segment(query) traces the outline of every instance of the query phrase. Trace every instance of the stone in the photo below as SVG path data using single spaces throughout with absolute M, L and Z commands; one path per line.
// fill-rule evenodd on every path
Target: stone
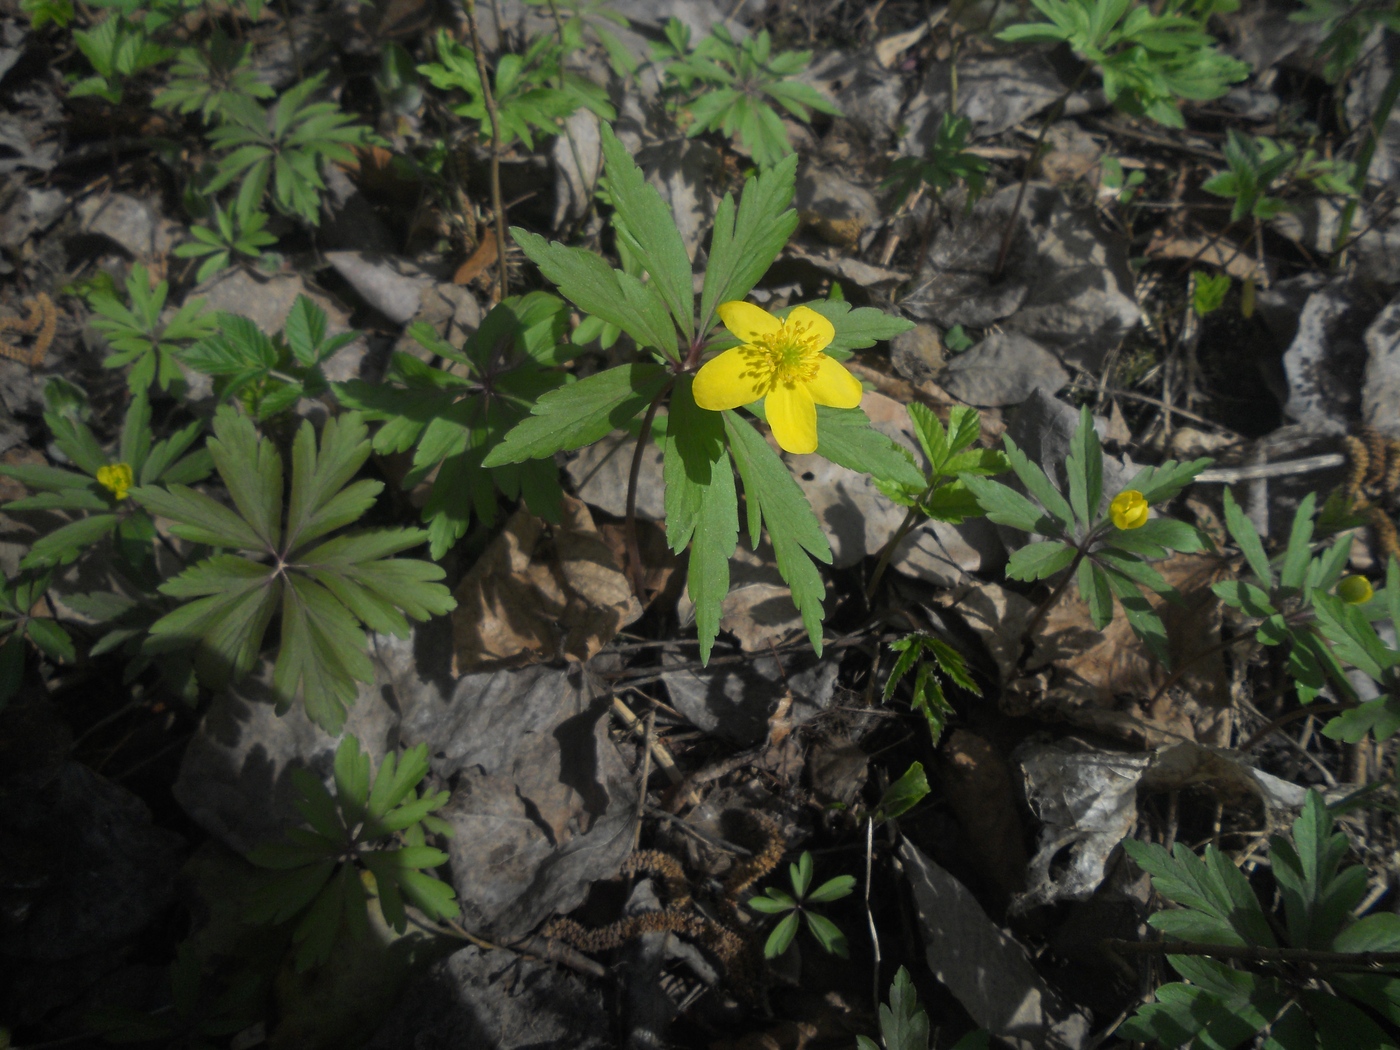
M 994 332 L 979 344 L 951 360 L 938 381 L 945 390 L 967 404 L 982 407 L 995 407 L 1019 404 L 1037 390 L 1052 395 L 1069 383 L 1071 377 L 1055 356 L 1034 341 L 1016 332 Z

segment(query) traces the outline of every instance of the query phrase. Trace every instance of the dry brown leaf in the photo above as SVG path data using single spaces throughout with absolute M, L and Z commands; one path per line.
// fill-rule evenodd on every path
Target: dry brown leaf
M 1256 260 L 1234 243 L 1224 238 L 1209 239 L 1204 237 L 1171 235 L 1157 229 L 1148 245 L 1145 254 L 1148 259 L 1175 259 L 1192 260 L 1201 264 L 1222 269 L 1231 276 L 1243 281 L 1252 278 L 1258 279 Z
M 1153 594 L 1147 598 L 1166 626 L 1172 666 L 1186 668 L 1176 687 L 1151 701 L 1167 675 L 1131 630 L 1120 610 L 1102 632 L 1093 626 L 1085 604 L 1072 589 L 1052 608 L 1038 631 L 1028 668 L 1053 670 L 1049 691 L 1018 691 L 1023 703 L 1041 715 L 1055 715 L 1081 725 L 1108 731 L 1153 746 L 1185 739 L 1208 744 L 1222 742 L 1219 735 L 1228 733 L 1228 673 L 1222 651 L 1210 651 L 1219 641 L 1220 605 L 1210 588 L 1222 575 L 1221 561 L 1210 556 L 1178 554 L 1153 565 L 1180 593 L 1184 603 L 1176 606 Z
M 455 592 L 458 605 L 453 614 L 454 664 L 457 673 L 487 666 L 520 665 L 561 657 L 584 661 L 596 654 L 624 627 L 643 613 L 615 555 L 595 526 L 585 503 L 565 496 L 561 524 L 550 526 L 521 508 L 462 581 Z
M 486 231 L 474 253 L 455 271 L 452 282 L 457 285 L 466 285 L 495 263 L 498 256 L 498 246 L 494 229 Z
M 941 753 L 941 779 L 950 807 L 970 840 L 980 844 L 972 860 L 1008 899 L 1023 889 L 1028 858 L 1023 842 L 1024 829 L 1021 824 L 1016 797 L 1006 763 L 986 739 L 960 728 L 952 733 Z

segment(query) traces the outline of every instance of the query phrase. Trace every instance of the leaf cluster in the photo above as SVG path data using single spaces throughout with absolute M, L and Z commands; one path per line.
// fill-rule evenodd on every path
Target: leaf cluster
M 830 561 L 831 551 L 816 517 L 789 469 L 757 431 L 736 412 L 714 413 L 699 409 L 691 392 L 691 372 L 705 350 L 734 344 L 714 330 L 719 304 L 747 296 L 798 224 L 792 202 L 796 158 L 792 156 L 747 182 L 738 204 L 730 194 L 719 203 L 697 311 L 690 261 L 669 208 L 607 125 L 602 130 L 605 171 L 615 212 L 614 229 L 634 265 L 616 270 L 594 252 L 553 242 L 519 229 L 511 230 L 519 246 L 561 293 L 588 315 L 629 335 L 638 347 L 651 350 L 653 360 L 617 366 L 541 394 L 525 417 L 481 461 L 486 470 L 579 448 L 621 429 L 669 393 L 669 411 L 662 424 L 667 542 L 678 553 L 690 547 L 687 583 L 695 607 L 702 657 L 707 660 L 718 631 L 719 607 L 729 585 L 728 561 L 738 541 L 737 470 L 744 485 L 750 540 L 756 547 L 765 527 L 779 567 L 814 645 L 820 650 L 824 583 L 813 561 Z M 863 412 L 820 409 L 818 455 L 915 486 L 923 480 L 905 452 L 871 428 Z M 808 304 L 831 321 L 837 334 L 830 348 L 838 356 L 910 327 L 906 321 L 840 301 Z M 760 403 L 747 410 L 762 419 Z
M 134 5 L 123 5 L 134 9 L 112 11 L 92 28 L 73 30 L 73 41 L 92 65 L 94 75 L 74 79 L 69 90 L 71 97 L 98 97 L 114 105 L 122 103 L 127 80 L 168 60 L 173 53 L 155 40 L 153 31 L 161 21 L 158 17 L 135 18 Z M 35 12 L 47 20 L 58 22 L 63 12 L 42 8 Z
M 803 922 L 825 951 L 843 958 L 849 958 L 849 949 L 845 935 L 831 920 L 811 910 L 811 905 L 828 903 L 848 896 L 855 887 L 855 876 L 841 875 L 828 880 L 816 888 L 812 889 L 813 861 L 810 852 L 804 851 L 797 862 L 789 865 L 791 894 L 776 887 L 766 887 L 764 895 L 751 898 L 748 902 L 749 907 L 761 913 L 784 916 L 772 930 L 764 945 L 765 958 L 774 959 L 786 952 Z
M 653 57 L 660 68 L 664 86 L 679 97 L 691 120 L 687 133 L 690 138 L 707 131 L 718 131 L 728 138 L 736 135 L 761 169 L 771 166 L 792 152 L 790 140 L 774 103 L 805 124 L 811 121 L 811 111 L 840 115 L 840 109 L 813 87 L 795 79 L 811 62 L 812 52 L 774 51 L 767 29 L 736 42 L 726 27 L 720 23 L 692 49 L 689 28 L 673 16 L 665 26 L 665 41 L 653 45 Z
M 1280 947 L 1344 953 L 1400 951 L 1400 916 L 1387 912 L 1354 916 L 1368 890 L 1365 867 L 1341 865 L 1349 846 L 1317 791 L 1309 791 L 1302 813 L 1293 825 L 1291 838 L 1272 837 L 1270 866 L 1283 912 L 1281 922 L 1265 910 L 1249 881 L 1230 859 L 1210 845 L 1201 860 L 1178 842 L 1170 855 L 1163 847 L 1127 840 L 1124 847 L 1141 868 L 1151 874 L 1156 891 L 1180 907 L 1155 913 L 1148 921 L 1168 937 L 1200 943 L 1271 949 Z M 1237 1047 L 1267 1033 L 1267 1045 L 1284 1050 L 1311 1050 L 1318 1046 L 1356 1047 L 1394 1045 L 1371 1011 L 1393 1025 L 1400 1022 L 1400 978 L 1389 972 L 1324 961 L 1293 969 L 1282 963 L 1257 962 L 1244 969 L 1200 956 L 1168 955 L 1168 962 L 1185 981 L 1157 988 L 1156 998 L 1118 1029 L 1118 1036 L 1167 1047 L 1200 1046 Z
M 432 477 L 432 490 L 423 509 L 432 558 L 439 559 L 465 533 L 473 514 L 487 525 L 494 520 L 498 491 L 511 500 L 523 496 L 531 511 L 551 522 L 559 520 L 562 494 L 553 462 L 545 457 L 485 468 L 481 462 L 518 422 L 530 415 L 530 405 L 548 391 L 560 389 L 570 376 L 559 368 L 579 349 L 567 341 L 569 310 L 561 299 L 541 291 L 510 298 L 495 306 L 461 349 L 451 346 L 424 323 L 413 324 L 408 334 L 444 363 L 438 368 L 406 353 L 395 354 L 384 383 L 373 385 L 357 381 L 336 385 L 339 402 L 383 423 L 374 436 L 374 449 L 383 455 L 414 450 L 412 466 L 401 484 L 408 489 Z
M 303 422 L 293 441 L 291 483 L 284 504 L 282 455 L 270 439 L 257 435 L 251 420 L 225 405 L 216 413 L 209 451 L 234 507 L 183 484 L 141 486 L 131 493 L 147 510 L 171 520 L 170 532 L 188 541 L 220 549 L 161 585 L 160 592 L 183 603 L 151 626 L 147 652 L 196 648 L 195 664 L 202 680 L 213 687 L 243 676 L 254 667 L 273 617 L 281 614 L 280 643 L 271 678 L 282 710 L 299 696 L 310 719 L 331 733 L 339 733 L 358 683 L 374 680 L 362 626 L 403 637 L 410 631 L 405 617 L 421 620 L 449 611 L 455 604 L 440 580 L 445 572 L 435 564 L 391 556 L 421 544 L 427 536 L 418 529 L 365 530 L 326 538 L 364 515 L 384 485 L 368 479 L 350 483 L 371 452 L 366 426 L 354 412 L 326 422 L 319 444 L 309 422 Z
M 524 0 L 531 7 L 549 7 L 551 15 L 555 17 L 566 55 L 583 47 L 586 35 L 591 35 L 604 50 L 614 73 L 621 79 L 636 73 L 639 64 L 625 44 L 618 38 L 612 29 L 630 27 L 630 22 L 626 17 L 610 8 L 608 0 Z
M 999 39 L 1010 42 L 1064 43 L 1102 74 L 1104 93 L 1111 103 L 1130 114 L 1148 117 L 1170 127 L 1184 127 L 1179 100 L 1210 100 L 1223 96 L 1231 85 L 1248 77 L 1249 66 L 1221 52 L 1205 25 L 1205 16 L 1166 7 L 1160 14 L 1134 0 L 1031 0 L 1048 21 L 1013 25 L 998 34 Z
M 338 746 L 333 765 L 334 796 L 317 776 L 305 768 L 293 770 L 292 779 L 301 796 L 296 805 L 308 826 L 290 831 L 285 842 L 261 845 L 250 851 L 249 860 L 280 873 L 256 891 L 245 916 L 254 923 L 283 923 L 295 919 L 296 965 L 300 971 L 327 961 L 342 930 L 361 940 L 368 931 L 366 907 L 371 895 L 370 882 L 386 921 L 400 933 L 407 927 L 406 901 L 415 906 L 431 921 L 454 920 L 459 914 L 453 888 L 428 872 L 448 862 L 446 853 L 425 843 L 427 832 L 450 836 L 451 827 L 431 814 L 448 802 L 449 791 L 420 794 L 417 788 L 429 770 L 425 743 L 400 754 L 386 753 L 378 771 L 372 774 L 370 759 L 354 736 L 346 736 Z
M 1311 702 L 1329 681 L 1350 693 L 1342 666 L 1322 636 L 1312 628 L 1314 600 L 1319 591 L 1331 590 L 1343 573 L 1351 550 L 1350 536 L 1342 535 L 1320 553 L 1314 554 L 1313 538 L 1316 495 L 1310 492 L 1300 503 L 1293 518 L 1286 547 L 1278 559 L 1277 570 L 1266 552 L 1259 534 L 1227 488 L 1224 497 L 1225 524 L 1253 576 L 1217 582 L 1212 589 L 1222 601 L 1258 622 L 1254 637 L 1265 646 L 1288 645 L 1288 672 L 1303 703 Z
M 173 252 L 177 257 L 192 259 L 203 258 L 196 274 L 196 281 L 202 282 L 229 267 L 236 256 L 242 256 L 255 261 L 262 257 L 263 249 L 277 243 L 277 238 L 264 230 L 269 216 L 263 211 L 246 211 L 239 203 L 224 209 L 215 201 L 210 207 L 211 224 L 192 226 L 189 231 L 194 240 L 176 247 Z
M 1377 26 L 1382 26 L 1394 33 L 1400 33 L 1400 11 L 1387 0 L 1303 0 L 1303 9 L 1290 13 L 1290 20 L 1301 23 L 1321 24 L 1324 36 L 1316 51 L 1316 56 L 1323 60 L 1323 74 L 1330 83 L 1337 84 L 1344 79 L 1360 59 L 1365 42 Z
M 52 578 L 52 572 L 23 572 L 16 577 L 4 580 L 0 585 L 0 669 L 0 711 L 16 695 L 22 683 L 25 661 L 25 640 L 30 642 L 53 661 L 72 663 L 76 658 L 74 644 L 69 634 L 55 619 L 35 615 L 34 611 L 48 591 Z
M 271 107 L 264 108 L 251 95 L 232 93 L 224 95 L 220 109 L 224 122 L 206 133 L 211 146 L 223 153 L 205 190 L 214 194 L 235 182 L 239 183 L 236 207 L 243 216 L 250 216 L 262 201 L 270 185 L 275 206 L 285 214 L 296 216 L 313 226 L 319 225 L 320 193 L 326 188 L 319 171 L 326 161 L 351 162 L 355 157 L 350 147 L 365 141 L 368 130 L 333 102 L 312 100 L 327 79 L 324 72 L 311 76 L 284 92 Z
M 969 119 L 944 112 L 933 141 L 924 157 L 901 157 L 891 163 L 883 188 L 892 193 L 896 206 L 903 204 L 915 190 L 925 184 L 941 195 L 959 184 L 967 186 L 966 204 L 969 208 L 984 191 L 990 166 L 988 161 L 966 150 L 967 141 L 972 125 Z
M 163 391 L 184 383 L 175 359 L 183 344 L 203 338 L 213 332 L 213 320 L 203 315 L 204 299 L 187 299 L 167 321 L 162 318 L 169 289 L 167 281 L 161 281 L 152 286 L 149 273 L 143 265 L 136 263 L 125 281 L 129 305 L 121 301 L 110 286 L 99 285 L 86 292 L 87 303 L 97 314 L 91 324 L 107 338 L 114 351 L 102 360 L 105 368 L 133 366 L 126 379 L 132 392 L 144 391 L 155 381 Z
M 170 68 L 170 79 L 154 99 L 154 105 L 183 114 L 199 113 L 206 125 L 225 114 L 231 105 L 237 106 L 235 99 L 267 99 L 275 97 L 275 91 L 257 77 L 250 60 L 250 42 L 232 40 L 216 20 L 207 37 L 200 40 L 198 45 L 180 48 Z
M 200 420 L 188 424 L 169 437 L 156 442 L 151 425 L 151 411 L 144 388 L 132 397 L 114 455 L 105 451 L 83 417 L 73 389 L 61 380 L 52 380 L 44 391 L 48 407 L 44 417 L 56 446 L 76 470 L 35 464 L 0 464 L 0 474 L 25 484 L 35 494 L 4 504 L 4 512 L 34 511 L 63 512 L 75 517 L 36 540 L 21 562 L 21 569 L 47 569 L 69 564 L 102 542 L 112 542 L 117 559 L 108 566 L 125 570 L 129 577 L 143 585 L 153 585 L 152 545 L 156 536 L 155 524 L 145 510 L 127 495 L 131 486 L 173 483 L 192 484 L 204 479 L 213 467 L 206 449 L 190 450 L 204 428 Z M 129 469 L 129 484 L 114 488 L 102 480 L 121 467 Z
M 1006 456 L 999 451 L 977 447 L 981 437 L 981 419 L 977 410 L 964 405 L 951 408 L 946 429 L 931 408 L 912 401 L 906 408 L 916 435 L 930 466 L 916 482 L 874 471 L 880 491 L 896 504 L 917 509 L 925 517 L 956 524 L 981 512 L 976 498 L 962 479 L 962 475 L 993 476 L 1011 469 Z
M 325 312 L 305 295 L 297 296 L 282 331 L 269 338 L 248 318 L 220 311 L 215 317 L 217 331 L 179 353 L 184 364 L 215 379 L 215 397 L 222 401 L 236 398 L 253 418 L 261 422 L 290 409 L 303 397 L 318 397 L 329 389 L 322 370 L 323 363 L 361 334 L 351 330 L 331 337 Z
M 567 41 L 553 36 L 541 36 L 531 43 L 523 55 L 507 53 L 498 57 L 491 91 L 500 130 L 499 150 L 507 150 L 517 139 L 533 150 L 536 136 L 549 137 L 560 133 L 560 123 L 580 108 L 586 108 L 606 121 L 617 118 L 604 89 L 586 78 L 565 69 L 564 60 L 571 49 Z M 441 30 L 435 41 L 439 61 L 416 67 L 439 90 L 458 90 L 467 95 L 469 101 L 452 106 L 454 114 L 476 121 L 486 135 L 490 131 L 483 87 L 473 51 Z
M 953 710 L 944 693 L 941 678 L 945 677 L 959 687 L 977 696 L 982 692 L 968 672 L 962 654 L 947 643 L 929 634 L 914 633 L 890 643 L 891 649 L 899 654 L 886 682 L 883 697 L 886 704 L 893 698 L 900 682 L 912 669 L 915 673 L 912 688 L 911 707 L 923 714 L 928 724 L 932 742 L 936 746 Z
M 1194 553 L 1205 549 L 1204 538 L 1192 525 L 1166 518 L 1154 518 L 1135 529 L 1119 529 L 1105 511 L 1102 450 L 1088 407 L 1083 408 L 1064 467 L 1067 493 L 1056 487 L 1040 466 L 1032 462 L 1008 435 L 1003 438 L 1010 466 L 1032 498 L 991 479 L 966 473 L 961 477 L 991 521 L 1043 537 L 1013 552 L 1006 569 L 1008 578 L 1027 581 L 1044 580 L 1066 571 L 1077 574 L 1078 591 L 1087 604 L 1091 621 L 1100 631 L 1113 620 L 1115 604 L 1121 606 L 1133 631 L 1165 666 L 1169 661 L 1165 627 L 1141 591 L 1142 586 L 1176 602 L 1180 596 L 1150 563 L 1173 552 Z M 1170 460 L 1158 467 L 1144 467 L 1126 484 L 1125 491 L 1138 491 L 1149 506 L 1172 498 L 1212 461 L 1200 458 L 1187 464 Z
M 1313 595 L 1317 631 L 1331 644 L 1334 653 L 1343 663 L 1359 670 L 1377 686 L 1380 695 L 1367 699 L 1328 722 L 1323 731 L 1325 735 L 1351 743 L 1357 743 L 1369 733 L 1379 740 L 1386 740 L 1400 730 L 1400 650 L 1396 645 L 1396 630 L 1400 625 L 1400 565 L 1393 556 L 1389 563 L 1385 588 L 1363 607 L 1348 603 L 1336 595 L 1318 590 Z M 1384 639 L 1376 625 L 1380 621 L 1387 635 Z

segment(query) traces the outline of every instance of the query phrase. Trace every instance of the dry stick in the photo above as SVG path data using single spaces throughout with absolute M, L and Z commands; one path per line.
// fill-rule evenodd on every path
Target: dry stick
M 1294 460 L 1204 470 L 1194 478 L 1196 483 L 1228 483 L 1294 475 L 1343 466 L 1346 461 L 1345 455 L 1338 453 L 1320 455 Z
M 506 252 L 505 212 L 500 185 L 500 164 L 501 142 L 498 115 L 480 42 L 476 13 L 476 0 L 465 0 L 469 29 L 478 75 L 482 88 L 484 102 L 491 128 L 491 191 L 496 230 L 499 294 L 498 301 L 502 301 L 508 296 L 508 274 Z M 504 37 L 499 21 L 497 25 L 498 37 Z
M 1024 170 L 1014 205 L 1009 215 L 992 277 L 993 281 L 999 279 L 1003 272 L 1015 234 L 1018 220 L 1030 178 L 1050 126 L 1059 119 L 1069 99 L 1080 86 L 1090 67 L 1085 64 L 1070 87 L 1058 98 L 1044 120 Z
M 867 818 L 866 843 L 866 859 L 864 905 L 869 927 L 873 953 L 872 982 L 872 999 L 877 1015 L 881 1004 L 880 985 L 881 950 L 877 928 L 870 905 L 873 861 L 873 841 L 874 821 L 873 816 Z
M 1340 966 L 1348 970 L 1359 969 L 1363 972 L 1377 966 L 1400 964 L 1400 952 L 1341 952 L 1291 948 L 1272 948 L 1255 946 L 1221 945 L 1194 942 L 1132 941 L 1116 939 L 1106 939 L 1100 942 L 1108 950 L 1135 955 L 1203 956 L 1246 961 L 1309 964 L 1333 967 Z
M 648 751 L 655 761 L 657 766 L 673 785 L 679 785 L 684 779 L 665 744 L 649 734 L 646 739 Z M 614 697 L 612 702 L 614 711 L 628 731 L 634 733 L 644 729 L 644 724 L 620 697 Z
M 897 548 L 912 529 L 919 516 L 918 506 L 910 506 L 902 523 L 880 552 L 879 559 L 866 588 L 865 596 L 867 604 L 872 600 L 877 587 Z

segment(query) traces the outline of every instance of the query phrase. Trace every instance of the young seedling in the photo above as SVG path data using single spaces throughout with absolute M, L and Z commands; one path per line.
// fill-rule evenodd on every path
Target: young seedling
M 1212 461 L 1207 459 L 1144 468 L 1104 507 L 1102 450 L 1089 409 L 1084 407 L 1063 468 L 1068 497 L 1053 485 L 1042 468 L 1029 460 L 1008 435 L 1003 438 L 1010 465 L 1034 501 L 1002 483 L 967 473 L 961 478 L 991 520 L 1044 538 L 1014 551 L 1006 569 L 1007 577 L 1028 582 L 1059 577 L 1059 581 L 1032 617 L 1023 636 L 1028 641 L 1074 577 L 1095 628 L 1101 630 L 1113 620 L 1115 602 L 1123 609 L 1131 628 L 1164 666 L 1170 664 L 1164 625 L 1140 590 L 1143 586 L 1174 601 L 1180 596 L 1148 562 L 1166 557 L 1170 551 L 1189 553 L 1203 551 L 1205 542 L 1198 530 L 1185 523 L 1165 518 L 1150 518 L 1150 506 L 1173 497 Z
M 785 916 L 771 932 L 764 946 L 764 958 L 773 959 L 787 952 L 802 922 L 826 952 L 845 958 L 849 955 L 846 937 L 834 923 L 811 909 L 811 905 L 828 903 L 849 896 L 856 883 L 854 876 L 847 875 L 837 876 L 810 890 L 813 872 L 813 862 L 810 852 L 804 851 L 796 864 L 789 864 L 791 894 L 774 887 L 767 887 L 764 896 L 750 898 L 748 907 L 765 914 Z
M 335 795 L 307 768 L 293 769 L 292 780 L 301 795 L 296 807 L 309 826 L 292 830 L 284 843 L 258 845 L 248 856 L 255 864 L 281 872 L 256 892 L 247 909 L 248 922 L 281 923 L 296 919 L 297 969 L 304 970 L 327 961 L 342 930 L 361 940 L 368 931 L 366 908 L 371 893 L 361 875 L 369 874 L 385 921 L 399 933 L 406 929 L 405 899 L 433 922 L 455 919 L 460 913 L 452 886 L 427 873 L 448 862 L 447 854 L 425 843 L 426 832 L 450 836 L 451 826 L 430 814 L 447 804 L 449 791 L 420 795 L 417 787 L 429 771 L 426 743 L 384 758 L 376 775 L 356 738 L 348 735 L 337 748 L 334 764 Z
M 1316 1047 L 1380 1047 L 1394 1044 L 1375 1017 L 1394 1021 L 1400 1008 L 1400 977 L 1362 962 L 1362 953 L 1393 953 L 1400 949 L 1400 916 L 1386 911 L 1355 917 L 1369 886 L 1365 867 L 1340 865 L 1350 847 L 1317 791 L 1310 791 L 1290 838 L 1271 838 L 1270 865 L 1283 915 L 1267 914 L 1249 880 L 1226 855 L 1208 845 L 1202 861 L 1178 841 L 1170 855 L 1163 847 L 1125 839 L 1124 850 L 1150 875 L 1156 892 L 1179 906 L 1154 913 L 1147 921 L 1170 939 L 1184 941 L 1183 954 L 1167 953 L 1167 961 L 1185 981 L 1158 987 L 1155 1002 L 1143 1007 L 1117 1030 L 1117 1037 L 1163 1047 L 1249 1045 L 1260 1035 L 1281 1050 L 1311 1050 Z M 1210 958 L 1212 948 L 1229 951 L 1234 963 Z

